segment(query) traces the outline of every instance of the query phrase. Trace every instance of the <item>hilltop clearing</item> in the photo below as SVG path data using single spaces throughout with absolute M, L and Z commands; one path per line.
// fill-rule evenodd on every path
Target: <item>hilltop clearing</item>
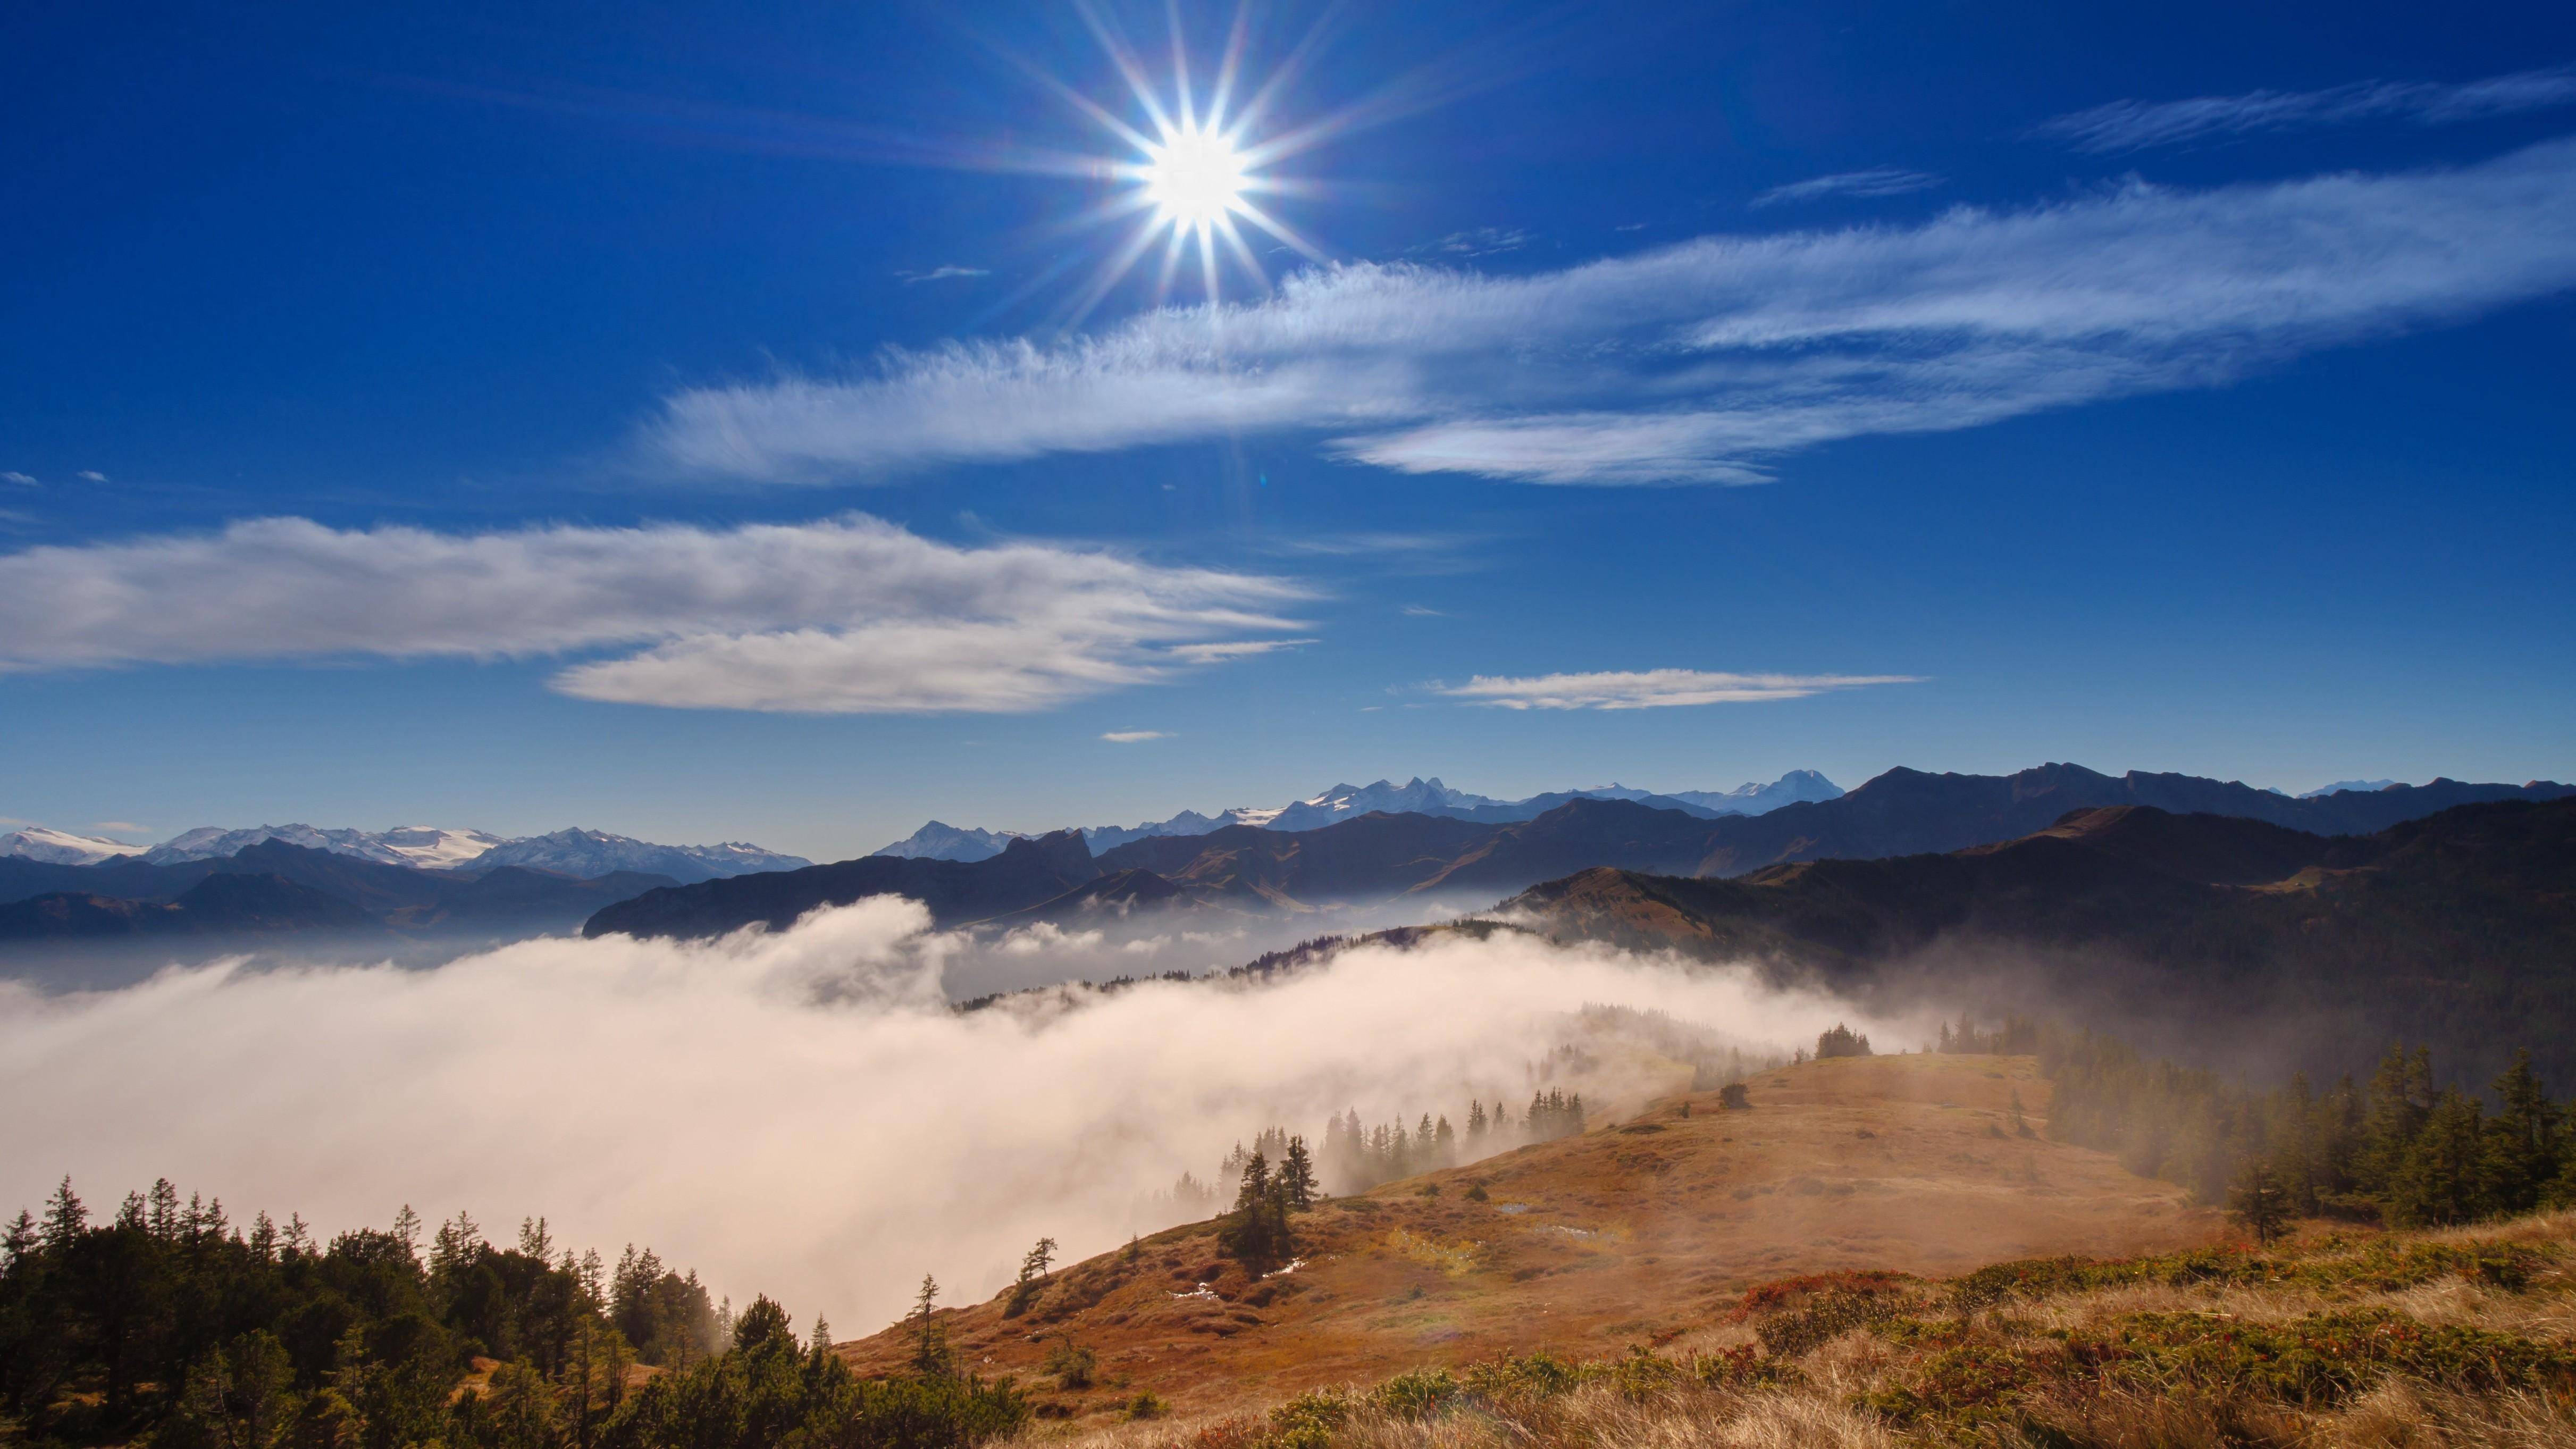
M 1748 1083 L 1749 1109 L 1725 1110 L 1718 1090 L 1664 1096 L 1620 1124 L 1393 1183 L 1294 1215 L 1294 1258 L 1261 1275 L 1219 1249 L 1217 1221 L 1183 1226 L 1056 1272 L 1013 1314 L 1012 1295 L 935 1316 L 963 1366 L 984 1374 L 1037 1374 L 1055 1353 L 1089 1352 L 1098 1387 L 1057 1391 L 1040 1412 L 1100 1417 L 1147 1390 L 1192 1413 L 1247 1406 L 1320 1385 L 1366 1380 L 1406 1367 L 1464 1364 L 1508 1350 L 1590 1355 L 1708 1327 L 1753 1284 L 1785 1275 L 1866 1268 L 1939 1275 L 2009 1256 L 2126 1253 L 2199 1244 L 2218 1233 L 2217 1215 L 2191 1207 L 2182 1189 L 2129 1174 L 2109 1156 L 2042 1138 L 2049 1089 L 2029 1057 L 1901 1056 L 1813 1061 L 1761 1074 Z M 901 1326 L 838 1349 L 862 1374 L 893 1371 L 911 1360 L 912 1331 Z

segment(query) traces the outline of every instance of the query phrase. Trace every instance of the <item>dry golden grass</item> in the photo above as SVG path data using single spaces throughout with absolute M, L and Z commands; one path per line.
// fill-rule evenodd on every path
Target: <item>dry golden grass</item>
M 2355 1241 L 2321 1235 L 2271 1254 L 2177 1255 L 2138 1263 L 2148 1274 L 2187 1275 L 2219 1265 L 2238 1280 L 2133 1282 L 1987 1297 L 1931 1282 L 1870 1288 L 1886 1315 L 1794 1354 L 1759 1357 L 1739 1343 L 1832 1299 L 1832 1283 L 1765 1297 L 1744 1324 L 1715 1326 L 1674 1341 L 1658 1354 L 1533 1370 L 1509 1362 L 1306 1395 L 1258 1413 L 1036 1431 L 1054 1449 L 1669 1449 L 1940 1444 L 2116 1449 L 2347 1449 L 2529 1449 L 2576 1445 L 2576 1216 L 2559 1213 L 2476 1229 Z M 2126 1326 L 2206 1324 L 2214 1351 L 2245 1330 L 2295 1332 L 2318 1316 L 2379 1322 L 2402 1334 L 2446 1326 L 2487 1336 L 2455 1339 L 2456 1352 L 2372 1360 L 2368 1348 L 2319 1377 L 2276 1374 L 2280 1362 L 2242 1353 L 2170 1361 L 2080 1352 L 2119 1343 Z M 2386 1265 L 2421 1243 L 2466 1250 L 2424 1281 L 2388 1288 Z M 2001 1395 L 1984 1393 L 1944 1370 L 1965 1360 L 2038 1365 Z M 2496 1261 L 2518 1265 L 2497 1282 Z
M 1509 1351 L 1597 1357 L 1643 1341 L 1680 1354 L 1751 1339 L 1725 1317 L 1750 1285 L 1796 1274 L 1879 1267 L 1927 1276 L 1962 1272 L 2001 1258 L 2075 1253 L 2114 1256 L 2208 1244 L 2224 1233 L 2216 1214 L 2191 1206 L 2179 1188 L 2131 1175 L 2109 1156 L 2012 1132 L 2010 1106 L 2017 1095 L 2032 1123 L 2044 1126 L 2050 1089 L 2029 1058 L 1913 1055 L 1811 1062 L 1754 1078 L 1751 1111 L 1721 1111 L 1715 1092 L 1659 1098 L 1585 1134 L 1387 1185 L 1356 1199 L 1328 1203 L 1296 1220 L 1304 1265 L 1284 1277 L 1257 1280 L 1216 1251 L 1212 1223 L 1179 1227 L 1143 1240 L 1134 1261 L 1116 1252 L 1062 1269 L 1027 1314 L 1006 1317 L 1001 1299 L 941 1315 L 969 1367 L 1046 1386 L 1045 1410 L 1095 1428 L 1115 1421 L 1138 1391 L 1161 1395 L 1180 1417 L 1237 1414 L 1315 1387 L 1373 1381 L 1404 1369 L 1467 1365 Z M 1069 1338 L 1098 1354 L 1099 1385 L 1057 1392 L 1041 1367 L 1049 1349 Z M 910 1350 L 893 1330 L 840 1348 L 863 1373 L 898 1369 Z

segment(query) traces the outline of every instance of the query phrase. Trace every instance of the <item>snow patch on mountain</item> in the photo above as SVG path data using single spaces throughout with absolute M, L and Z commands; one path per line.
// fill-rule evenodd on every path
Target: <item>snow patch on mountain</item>
M 2342 781 L 2300 794 L 2295 798 L 2306 799 L 2321 798 L 2345 791 L 2374 792 L 2389 789 L 2400 782 L 2382 779 L 2365 781 L 2359 780 Z
M 146 848 L 100 837 L 86 837 L 42 826 L 28 826 L 0 836 L 0 857 L 16 857 L 49 864 L 88 865 L 117 857 L 143 854 Z
M 621 870 L 669 875 L 685 882 L 764 871 L 801 868 L 812 862 L 737 841 L 708 846 L 668 846 L 595 831 L 572 829 L 538 837 L 511 838 L 480 830 L 427 826 L 399 826 L 381 833 L 294 823 L 244 828 L 200 827 L 149 849 L 117 846 L 118 853 L 139 853 L 148 863 L 165 864 L 226 857 L 271 840 L 389 865 L 426 869 L 484 869 L 513 864 L 591 879 Z
M 471 863 L 478 870 L 510 865 L 593 878 L 621 870 L 666 875 L 684 883 L 754 873 L 805 868 L 813 863 L 805 858 L 780 854 L 741 841 L 705 846 L 670 846 L 591 830 L 569 829 L 545 835 L 508 841 L 475 858 Z

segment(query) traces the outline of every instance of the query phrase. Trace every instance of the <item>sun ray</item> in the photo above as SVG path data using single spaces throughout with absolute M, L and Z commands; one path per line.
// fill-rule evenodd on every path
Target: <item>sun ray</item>
M 1234 87 L 1239 75 L 1241 63 L 1248 36 L 1250 0 L 1243 0 L 1237 6 L 1226 45 L 1220 61 L 1216 81 L 1210 96 L 1208 111 L 1210 127 L 1223 130 Z
M 1181 127 L 1184 131 L 1197 131 L 1199 126 L 1195 112 L 1188 64 L 1187 47 L 1182 21 L 1179 0 L 1167 0 L 1166 7 L 1171 46 L 1174 84 Z
M 1329 264 L 1330 258 L 1322 249 L 1289 226 L 1250 201 L 1238 198 L 1234 210 L 1240 215 L 1290 247 L 1304 257 L 1319 264 Z
M 1218 226 L 1238 260 L 1254 277 L 1264 292 L 1271 286 L 1268 274 L 1243 238 L 1232 217 L 1227 217 Z
M 1120 250 L 1104 261 L 1061 325 L 1067 332 L 1078 327 L 1127 273 L 1162 232 L 1162 223 L 1157 219 L 1151 219 L 1138 227 Z

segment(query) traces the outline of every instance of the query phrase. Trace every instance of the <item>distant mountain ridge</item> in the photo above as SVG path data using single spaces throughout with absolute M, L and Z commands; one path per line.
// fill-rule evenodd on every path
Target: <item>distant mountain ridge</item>
M 350 854 L 267 839 L 226 856 L 161 863 L 129 858 L 85 866 L 0 857 L 0 943 L 166 935 L 275 934 L 312 931 L 391 936 L 464 931 L 519 932 L 570 927 L 607 904 L 677 881 L 667 875 L 620 871 L 585 879 L 511 864 L 469 871 L 432 870 L 363 859 Z
M 1283 915 L 1395 900 L 1489 900 L 1597 866 L 1684 877 L 1731 877 L 1795 862 L 1939 853 L 2011 840 L 2042 830 L 2072 810 L 2128 805 L 2249 819 L 2320 835 L 2363 834 L 2469 802 L 2560 799 L 2576 791 L 2559 784 L 2474 785 L 2440 779 L 2425 786 L 2297 800 L 2238 783 L 2136 772 L 2113 778 L 2075 765 L 2050 764 L 2002 777 L 1892 770 L 1831 801 L 1793 803 L 1758 815 L 1707 816 L 1635 800 L 1571 797 L 1532 819 L 1490 823 L 1448 815 L 1374 812 L 1303 832 L 1239 823 L 1199 835 L 1147 837 L 1094 854 L 1079 830 L 1015 840 L 987 861 L 955 861 L 879 855 L 806 870 L 711 881 L 648 893 L 594 915 L 584 932 L 704 937 L 756 924 L 782 929 L 810 909 L 891 893 L 922 901 L 938 925 L 1076 925 L 1153 909 Z
M 1576 798 L 1625 800 L 1705 818 L 1757 814 L 1792 803 L 1825 801 L 1844 793 L 1818 771 L 1796 770 L 1769 784 L 1747 783 L 1731 791 L 1654 792 L 1618 785 L 1554 792 L 1508 801 L 1452 789 L 1437 778 L 1415 777 L 1400 785 L 1384 778 L 1364 787 L 1339 782 L 1314 796 L 1269 809 L 1240 807 L 1209 815 L 1186 810 L 1165 821 L 1083 828 L 1079 833 L 1096 854 L 1152 838 L 1207 835 L 1234 825 L 1301 833 L 1374 812 L 1429 815 L 1491 823 L 1530 820 Z M 884 856 L 972 861 L 992 857 L 1018 834 L 957 827 L 933 819 L 910 836 L 875 852 Z
M 711 845 L 662 845 L 598 831 L 571 829 L 536 837 L 506 838 L 486 831 L 407 825 L 378 833 L 296 823 L 237 829 L 200 826 L 149 848 L 33 826 L 0 837 L 0 858 L 86 866 L 126 855 L 160 866 L 230 857 L 269 840 L 387 865 L 431 869 L 486 869 L 515 864 L 591 879 L 623 870 L 662 874 L 684 882 L 758 871 L 800 868 L 812 862 L 738 841 Z

